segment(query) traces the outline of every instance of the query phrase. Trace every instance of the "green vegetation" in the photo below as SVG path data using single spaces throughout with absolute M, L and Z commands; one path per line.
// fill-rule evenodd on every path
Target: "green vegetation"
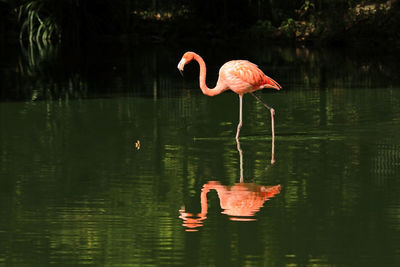
M 186 39 L 224 40 L 233 38 L 237 40 L 260 40 L 294 42 L 309 42 L 321 44 L 338 43 L 358 43 L 357 41 L 375 44 L 389 42 L 399 47 L 399 26 L 400 4 L 398 0 L 330 0 L 326 1 L 318 0 L 262 0 L 256 1 L 246 0 L 224 1 L 204 0 L 171 0 L 159 1 L 119 0 L 111 1 L 101 0 L 93 2 L 85 0 L 0 0 L 0 39 L 21 39 L 34 43 L 54 41 L 64 41 L 75 42 L 83 39 L 114 38 L 145 39 L 159 42 Z
M 4 15 L 3 22 L 10 26 L 11 30 L 3 29 L 0 36 L 11 38 L 18 36 L 20 40 L 27 40 L 31 43 L 46 43 L 50 41 L 78 41 L 84 38 L 91 38 L 112 32 L 119 33 L 123 32 L 122 28 L 124 21 L 125 10 L 124 1 L 114 1 L 98 0 L 94 6 L 90 1 L 78 0 L 62 0 L 58 1 L 48 0 L 1 0 L 0 10 Z

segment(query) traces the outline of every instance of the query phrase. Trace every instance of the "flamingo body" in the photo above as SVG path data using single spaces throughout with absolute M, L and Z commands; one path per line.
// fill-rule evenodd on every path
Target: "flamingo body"
M 257 65 L 246 60 L 233 60 L 224 64 L 220 69 L 219 74 L 219 78 L 218 82 L 225 84 L 229 89 L 233 91 L 239 95 L 241 95 L 263 89 L 264 88 L 274 88 L 279 90 L 282 87 L 272 79 L 265 75 L 257 66 Z
M 219 77 L 216 86 L 212 89 L 208 88 L 206 84 L 206 66 L 204 60 L 197 54 L 193 52 L 186 52 L 178 64 L 178 69 L 182 73 L 184 66 L 193 60 L 197 61 L 200 67 L 199 83 L 203 94 L 210 96 L 215 96 L 229 89 L 238 94 L 240 99 L 240 106 L 239 123 L 237 128 L 236 139 L 238 140 L 240 131 L 242 124 L 242 98 L 244 94 L 249 93 L 266 88 L 270 88 L 278 90 L 282 88 L 278 83 L 271 78 L 265 75 L 257 66 L 257 65 L 246 60 L 233 60 L 226 63 L 219 69 Z M 272 135 L 274 139 L 274 123 L 273 118 L 274 114 L 274 110 L 265 104 L 268 109 L 270 109 L 272 122 Z

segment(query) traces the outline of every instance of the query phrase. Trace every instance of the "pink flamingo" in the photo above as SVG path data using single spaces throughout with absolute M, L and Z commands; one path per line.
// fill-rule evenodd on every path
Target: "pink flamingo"
M 194 59 L 199 63 L 200 71 L 199 83 L 203 94 L 210 96 L 214 96 L 230 89 L 239 95 L 240 104 L 239 111 L 239 122 L 237 127 L 236 140 L 238 140 L 241 127 L 242 127 L 242 98 L 245 93 L 250 93 L 265 105 L 265 107 L 270 110 L 271 115 L 272 137 L 274 141 L 274 109 L 270 107 L 266 104 L 257 96 L 252 92 L 266 88 L 270 88 L 278 90 L 282 88 L 278 83 L 266 75 L 254 64 L 246 60 L 233 60 L 226 63 L 219 69 L 219 77 L 215 88 L 211 89 L 206 86 L 206 66 L 204 60 L 197 54 L 193 52 L 186 52 L 183 56 L 178 65 L 178 69 L 182 73 L 184 66 Z

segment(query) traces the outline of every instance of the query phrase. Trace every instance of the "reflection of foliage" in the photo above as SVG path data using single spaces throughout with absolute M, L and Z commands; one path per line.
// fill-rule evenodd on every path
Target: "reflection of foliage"
M 79 98 L 94 95 L 122 93 L 151 96 L 155 98 L 169 95 L 200 94 L 201 90 L 180 90 L 182 81 L 196 89 L 198 76 L 195 67 L 189 68 L 183 81 L 171 66 L 176 65 L 176 56 L 182 56 L 168 50 L 158 50 L 157 46 L 142 47 L 136 46 L 133 53 L 129 43 L 116 46 L 93 47 L 89 50 L 67 51 L 61 44 L 45 45 L 22 45 L 20 56 L 15 56 L 18 60 L 9 63 L 8 67 L 1 69 L 3 77 L 8 77 L 2 80 L 2 97 L 14 99 L 30 99 Z M 221 63 L 236 57 L 235 53 L 242 55 L 251 60 L 255 60 L 264 71 L 272 74 L 289 86 L 300 82 L 302 87 L 318 89 L 338 87 L 377 87 L 396 86 L 399 81 L 396 75 L 399 61 L 392 59 L 399 57 L 395 54 L 390 54 L 390 61 L 385 54 L 370 54 L 367 58 L 363 50 L 351 51 L 318 50 L 302 48 L 293 49 L 253 47 L 249 50 L 229 50 L 225 53 L 213 58 L 213 53 L 203 53 L 209 68 L 208 84 L 212 85 L 216 80 L 217 71 Z
M 42 67 L 44 63 L 52 62 L 54 58 L 58 55 L 59 50 L 59 46 L 55 45 L 35 45 L 29 44 L 31 45 L 26 46 L 21 43 L 21 51 L 22 57 L 19 58 L 18 72 L 23 75 L 32 77 L 40 73 Z
M 65 73 L 66 70 L 63 68 L 62 64 L 59 64 L 60 49 L 60 45 L 46 44 L 42 45 L 30 44 L 26 47 L 21 43 L 21 49 L 22 53 L 18 61 L 17 70 L 19 83 L 18 88 L 23 96 L 32 99 L 30 100 L 62 98 L 64 99 L 73 98 L 80 98 L 86 95 L 87 85 L 83 80 L 80 73 Z

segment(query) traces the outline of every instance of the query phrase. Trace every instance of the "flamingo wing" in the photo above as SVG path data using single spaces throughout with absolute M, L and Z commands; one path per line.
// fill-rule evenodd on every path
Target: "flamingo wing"
M 242 94 L 255 91 L 267 87 L 276 87 L 280 88 L 280 85 L 275 82 L 275 81 L 264 74 L 257 66 L 257 65 L 246 60 L 234 60 L 226 63 L 222 66 L 220 70 L 220 74 L 223 78 L 225 83 L 229 86 L 229 88 L 237 93 Z

